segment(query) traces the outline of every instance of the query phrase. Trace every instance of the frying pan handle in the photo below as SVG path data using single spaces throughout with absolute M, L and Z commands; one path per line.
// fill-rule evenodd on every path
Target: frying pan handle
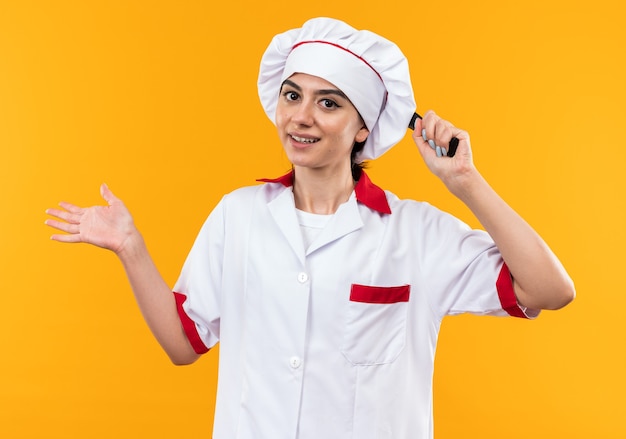
M 459 143 L 459 139 L 457 137 L 453 137 L 450 141 L 449 143 L 447 155 L 449 157 L 453 157 L 455 154 Z M 408 126 L 410 129 L 415 130 L 415 123 L 418 118 L 421 119 L 423 118 L 417 113 L 414 113 Z

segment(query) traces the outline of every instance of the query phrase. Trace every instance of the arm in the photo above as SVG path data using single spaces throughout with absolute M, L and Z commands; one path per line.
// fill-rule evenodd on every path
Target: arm
M 561 263 L 540 236 L 496 193 L 473 165 L 469 135 L 438 116 L 433 112 L 428 112 L 422 121 L 417 121 L 413 137 L 424 160 L 431 171 L 440 178 L 449 190 L 467 205 L 493 239 L 509 269 L 513 277 L 515 292 L 520 305 L 534 309 L 558 309 L 569 303 L 575 296 L 574 285 Z M 423 137 L 423 129 L 426 138 L 434 141 L 435 145 L 447 145 L 452 137 L 459 138 L 459 146 L 454 157 L 439 156 Z
M 64 202 L 59 204 L 63 209 L 49 209 L 45 212 L 56 218 L 47 220 L 46 224 L 65 233 L 52 235 L 51 239 L 61 242 L 70 243 L 84 242 L 113 251 L 118 256 L 124 267 L 140 309 L 148 325 L 160 344 L 174 364 L 190 364 L 199 357 L 192 348 L 183 330 L 179 319 L 173 294 L 158 271 L 148 251 L 142 236 L 136 228 L 129 212 L 122 202 L 105 185 L 101 185 L 101 193 L 108 206 L 95 206 L 83 208 Z

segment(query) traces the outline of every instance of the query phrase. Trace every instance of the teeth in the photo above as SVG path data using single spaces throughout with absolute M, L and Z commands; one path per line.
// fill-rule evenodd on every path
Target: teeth
M 318 141 L 320 139 L 315 139 L 299 137 L 297 136 L 291 135 L 292 138 L 296 141 L 302 143 L 314 143 Z

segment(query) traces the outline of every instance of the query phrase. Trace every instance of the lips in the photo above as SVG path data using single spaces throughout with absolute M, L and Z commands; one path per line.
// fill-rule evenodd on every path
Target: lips
M 289 134 L 290 137 L 295 141 L 299 143 L 308 144 L 312 144 L 317 142 L 320 140 L 319 138 L 305 137 L 298 136 L 293 134 Z

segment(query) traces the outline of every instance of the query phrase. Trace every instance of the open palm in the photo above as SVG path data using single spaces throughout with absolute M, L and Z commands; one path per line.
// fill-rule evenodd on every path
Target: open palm
M 77 243 L 82 242 L 108 249 L 116 253 L 120 253 L 128 240 L 137 231 L 130 213 L 121 200 L 114 196 L 104 183 L 101 187 L 101 195 L 108 204 L 104 206 L 94 206 L 83 208 L 63 201 L 59 204 L 62 209 L 48 209 L 46 213 L 56 218 L 47 220 L 45 224 L 66 233 L 53 235 L 51 239 L 62 242 L 71 243 Z

